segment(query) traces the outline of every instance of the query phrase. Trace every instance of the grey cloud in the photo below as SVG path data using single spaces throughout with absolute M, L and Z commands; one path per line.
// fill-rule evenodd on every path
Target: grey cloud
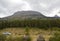
M 59 10 L 60 6 L 60 0 L 22 0 L 23 2 L 21 3 L 16 4 L 18 3 L 12 3 L 8 0 L 0 0 L 0 16 L 3 15 L 4 16 L 5 15 L 6 16 L 11 15 L 16 11 L 21 10 L 25 10 L 21 7 L 24 7 L 25 4 L 24 4 L 24 1 L 28 3 L 32 10 L 38 11 L 47 16 L 48 15 L 53 16 L 50 14 L 52 14 L 54 9 L 55 9 Z M 54 13 L 53 15 L 55 15 Z M 17 1 L 18 1 L 19 0 L 17 0 Z M 44 6 L 45 6 L 45 7 L 44 8 Z
M 52 12 L 55 8 L 59 8 L 60 6 L 60 0 L 32 0 L 34 1 L 30 0 L 27 0 L 27 2 L 29 2 L 33 9 L 41 12 L 45 15 L 53 14 L 52 13 Z M 42 3 L 47 5 L 47 7 L 45 8 L 41 7 L 39 3 Z
M 3 16 L 7 16 L 11 15 L 16 11 L 20 10 L 24 10 L 25 8 L 23 8 L 25 4 L 27 7 L 27 5 L 24 1 L 20 3 L 13 3 L 8 0 L 0 0 L 0 16 L 3 15 Z M 26 9 L 27 9 L 28 8 L 26 8 Z

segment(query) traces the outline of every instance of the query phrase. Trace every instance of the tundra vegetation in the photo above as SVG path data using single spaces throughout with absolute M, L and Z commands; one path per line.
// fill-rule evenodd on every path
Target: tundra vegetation
M 23 40 L 30 41 L 37 41 L 38 36 L 41 34 L 43 35 L 44 41 L 60 41 L 60 19 L 32 19 L 34 20 L 30 19 L 20 20 L 12 19 L 14 20 L 0 20 L 0 40 L 3 41 L 25 41 Z M 10 35 L 5 35 L 1 34 L 4 32 L 10 32 L 12 34 Z

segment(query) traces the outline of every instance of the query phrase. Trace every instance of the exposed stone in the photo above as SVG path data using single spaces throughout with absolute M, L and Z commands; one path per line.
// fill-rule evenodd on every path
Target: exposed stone
M 29 35 L 24 35 L 23 40 L 24 41 L 30 41 L 30 39 Z
M 45 41 L 44 37 L 41 35 L 39 35 L 37 39 L 37 41 Z
M 1 34 L 6 35 L 11 35 L 11 33 L 9 32 L 4 32 Z

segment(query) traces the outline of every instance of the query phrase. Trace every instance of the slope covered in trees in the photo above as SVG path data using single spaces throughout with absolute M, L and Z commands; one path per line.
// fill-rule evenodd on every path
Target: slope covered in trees
M 36 20 L 29 19 L 31 20 L 27 19 L 25 20 L 0 20 L 0 29 L 5 28 L 6 28 L 10 27 L 8 28 L 13 27 L 27 27 L 25 26 L 32 27 L 43 28 L 47 28 L 56 27 L 60 27 L 60 19 L 49 19 L 51 20 L 47 19 L 43 20 L 44 19 L 34 19 Z

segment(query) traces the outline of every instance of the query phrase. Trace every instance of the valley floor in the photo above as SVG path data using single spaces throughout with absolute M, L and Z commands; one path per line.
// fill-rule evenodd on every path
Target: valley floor
M 41 34 L 43 35 L 46 41 L 48 41 L 50 37 L 52 37 L 55 32 L 59 32 L 58 33 L 60 32 L 60 28 L 55 28 L 46 30 L 37 28 L 30 28 L 29 31 L 29 33 L 32 39 L 32 41 L 36 41 L 38 36 Z M 4 32 L 10 32 L 12 37 L 16 37 L 23 36 L 25 33 L 25 28 L 6 28 L 2 30 L 0 30 L 0 34 L 2 34 Z

